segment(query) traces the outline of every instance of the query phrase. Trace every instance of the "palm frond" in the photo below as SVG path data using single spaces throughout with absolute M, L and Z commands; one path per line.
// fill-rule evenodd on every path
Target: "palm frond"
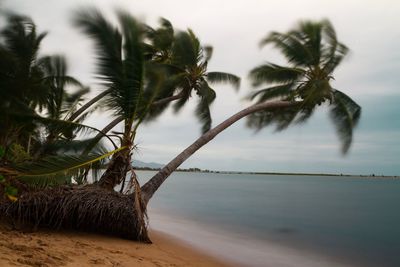
M 117 28 L 110 24 L 100 12 L 95 9 L 89 9 L 83 10 L 77 12 L 74 17 L 74 24 L 95 41 L 97 60 L 98 63 L 96 72 L 99 78 L 109 86 L 114 88 L 122 86 L 123 75 L 122 48 L 122 37 Z
M 202 124 L 202 133 L 204 133 L 211 129 L 212 119 L 211 117 L 210 106 L 216 98 L 216 94 L 214 90 L 210 88 L 206 81 L 203 81 L 201 85 L 200 89 L 198 92 L 200 99 L 196 107 L 195 113 L 199 120 Z
M 348 53 L 349 49 L 344 45 L 340 43 L 339 43 L 334 47 L 332 47 L 332 48 L 328 55 L 324 56 L 327 58 L 323 64 L 323 70 L 328 73 L 332 73 L 335 68 L 339 65 Z
M 166 74 L 162 75 L 168 76 L 163 78 L 162 84 L 156 83 L 157 78 L 151 80 L 146 87 L 144 93 L 144 97 L 147 99 L 151 99 L 154 92 L 154 88 L 158 88 L 156 97 L 154 99 L 153 103 L 173 96 L 176 91 L 181 81 L 184 76 L 185 75 L 181 73 L 177 75 L 172 75 L 170 76 Z M 152 105 L 148 111 L 145 123 L 153 120 L 159 116 L 168 107 L 171 102 L 166 102 L 156 105 Z
M 146 76 L 148 81 L 141 97 L 140 100 L 136 117 L 137 125 L 143 122 L 145 119 L 148 120 L 150 115 L 150 117 L 156 115 L 152 111 L 152 107 L 155 100 L 159 97 L 161 93 L 172 93 L 174 91 L 162 92 L 167 89 L 165 85 L 166 85 L 167 76 L 162 65 L 149 63 L 146 66 Z M 163 111 L 166 106 L 161 106 L 163 107 L 159 107 L 159 111 Z
M 139 25 L 133 17 L 122 11 L 117 13 L 124 40 L 124 52 L 123 71 L 124 77 L 122 86 L 118 87 L 115 87 L 111 94 L 113 98 L 110 103 L 118 104 L 122 110 L 126 118 L 133 118 L 138 106 L 142 92 L 144 75 L 144 63 L 142 43 L 142 32 Z
M 25 71 L 30 71 L 28 69 L 32 62 L 37 56 L 38 50 L 41 42 L 47 33 L 43 33 L 39 34 L 36 33 L 36 26 L 33 22 L 29 17 L 9 13 L 6 18 L 8 25 L 1 33 L 5 41 L 5 45 L 9 51 L 11 51 L 14 55 L 18 57 L 19 61 L 24 63 L 22 68 L 26 68 Z
M 240 86 L 240 78 L 237 76 L 229 73 L 221 72 L 208 72 L 207 75 L 207 80 L 212 83 L 228 83 L 232 85 L 236 90 L 238 90 Z
M 92 152 L 100 150 L 104 150 L 105 147 L 103 146 L 101 142 L 95 139 L 95 136 L 94 138 L 90 138 L 77 140 L 70 140 L 64 139 L 56 140 L 46 145 L 46 151 L 50 154 L 58 154 L 66 153 L 70 154 L 73 153 L 75 154 L 84 152 L 85 149 L 89 146 L 93 145 L 93 143 L 96 143 L 96 146 L 91 149 Z
M 253 86 L 258 86 L 264 83 L 292 83 L 299 79 L 306 72 L 302 69 L 298 68 L 293 68 L 280 66 L 275 64 L 268 63 L 263 65 L 262 65 L 255 68 L 250 72 L 249 76 L 253 83 Z
M 249 99 L 253 100 L 258 97 L 257 102 L 259 103 L 275 98 L 289 97 L 291 95 L 294 85 L 293 83 L 289 83 L 287 84 L 280 85 L 269 87 L 264 89 L 258 90 L 255 92 L 250 94 Z
M 183 93 L 182 97 L 175 102 L 173 106 L 173 109 L 175 113 L 179 112 L 188 101 L 190 98 L 190 91 L 188 91 L 184 90 Z
M 159 23 L 160 21 L 161 27 L 154 31 L 154 33 L 152 39 L 153 46 L 159 51 L 165 51 L 170 50 L 174 41 L 174 29 L 171 23 L 171 22 L 164 18 L 160 18 Z
M 342 144 L 342 153 L 345 154 L 347 153 L 350 147 L 352 140 L 353 133 L 353 129 L 357 126 L 359 119 L 361 115 L 361 107 L 356 103 L 352 99 L 342 92 L 335 90 L 334 93 L 334 98 L 330 112 L 330 116 L 335 126 L 340 140 Z
M 90 92 L 90 88 L 88 87 L 80 87 L 76 92 L 69 94 L 64 95 L 64 99 L 62 107 L 62 113 L 65 114 L 64 119 L 66 119 L 77 110 L 78 106 L 83 99 L 83 96 Z M 89 115 L 89 112 L 84 113 Z M 77 120 L 74 121 L 78 122 Z
M 247 126 L 254 129 L 258 131 L 266 127 L 271 125 L 275 126 L 275 131 L 281 131 L 287 128 L 295 119 L 299 112 L 299 108 L 296 106 L 288 108 L 283 108 L 271 110 L 267 110 L 258 112 L 251 114 L 247 117 Z
M 213 47 L 208 45 L 203 47 L 204 56 L 205 61 L 209 61 L 211 59 L 213 52 Z
M 297 39 L 294 35 L 290 34 L 286 34 L 273 32 L 270 34 L 259 43 L 261 47 L 268 44 L 272 43 L 276 48 L 280 49 L 282 53 L 287 59 L 289 63 L 293 63 L 296 66 L 309 66 L 311 61 L 311 55 L 310 53 L 301 41 Z
M 39 161 L 13 166 L 16 173 L 16 177 L 28 183 L 36 185 L 50 185 L 54 184 L 67 183 L 71 182 L 71 176 L 75 175 L 85 167 L 110 156 L 117 152 L 128 148 L 126 147 L 122 147 L 104 154 L 91 154 L 78 156 L 68 155 L 49 157 L 40 159 Z
M 187 32 L 178 32 L 175 36 L 174 44 L 172 48 L 173 54 L 172 64 L 184 68 L 187 66 L 193 66 L 197 65 L 198 61 L 198 56 L 199 52 L 196 46 L 196 42 L 193 40 L 191 35 Z
M 325 25 L 324 22 L 303 21 L 299 23 L 299 28 L 291 32 L 292 35 L 297 37 L 302 43 L 309 53 L 311 55 L 309 64 L 316 65 L 320 63 L 322 46 L 323 46 L 322 41 L 322 36 L 323 38 L 322 32 Z
M 94 127 L 87 125 L 75 122 L 49 118 L 38 116 L 40 115 L 33 114 L 13 113 L 13 117 L 15 118 L 28 119 L 33 122 L 40 123 L 51 129 L 57 133 L 68 131 L 75 132 L 75 134 L 82 133 L 95 132 L 108 139 L 114 147 L 117 147 L 113 140 L 107 135 L 98 129 Z

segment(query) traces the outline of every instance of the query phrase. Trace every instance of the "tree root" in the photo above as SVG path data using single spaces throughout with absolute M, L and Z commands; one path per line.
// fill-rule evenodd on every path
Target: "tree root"
M 38 227 L 45 227 L 55 229 L 71 229 L 102 233 L 113 235 L 128 239 L 151 243 L 148 235 L 144 217 L 146 216 L 145 210 L 137 211 L 137 203 L 135 203 L 135 194 L 122 194 L 101 188 L 95 185 L 88 185 L 84 186 L 65 186 L 25 192 L 19 196 L 17 201 L 13 202 L 9 201 L 0 203 L 0 217 L 12 223 L 17 226 L 30 226 L 34 229 Z

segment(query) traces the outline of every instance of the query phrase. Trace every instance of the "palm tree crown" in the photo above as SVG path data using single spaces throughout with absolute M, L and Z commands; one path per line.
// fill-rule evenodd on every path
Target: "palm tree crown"
M 347 153 L 352 140 L 352 130 L 356 126 L 361 114 L 361 107 L 348 96 L 342 92 L 332 87 L 330 82 L 333 78 L 333 71 L 342 61 L 348 52 L 348 48 L 337 40 L 335 31 L 328 19 L 320 22 L 305 21 L 299 24 L 297 28 L 286 33 L 273 32 L 261 41 L 261 46 L 272 43 L 284 56 L 288 62 L 288 66 L 282 66 L 267 62 L 251 70 L 250 77 L 255 87 L 264 84 L 272 84 L 272 86 L 259 90 L 251 94 L 251 99 L 257 99 L 257 102 L 263 102 L 267 100 L 276 99 L 291 101 L 298 101 L 299 105 L 281 110 L 258 112 L 249 117 L 248 126 L 259 129 L 272 123 L 276 124 L 278 130 L 284 129 L 293 122 L 303 122 L 309 118 L 317 106 L 327 102 L 331 105 L 330 114 L 342 143 L 342 152 Z
M 212 55 L 212 46 L 201 46 L 200 41 L 193 31 L 189 29 L 190 30 L 178 32 L 171 47 L 171 57 L 172 77 L 170 83 L 166 83 L 167 87 L 170 84 L 173 91 L 176 91 L 183 96 L 174 104 L 175 111 L 179 111 L 189 99 L 194 91 L 199 98 L 196 109 L 196 114 L 202 124 L 202 133 L 208 131 L 211 127 L 211 119 L 210 106 L 216 98 L 216 94 L 214 90 L 210 85 L 212 83 L 230 83 L 234 88 L 238 89 L 240 84 L 240 78 L 232 74 L 224 72 L 211 72 L 207 70 L 208 63 Z

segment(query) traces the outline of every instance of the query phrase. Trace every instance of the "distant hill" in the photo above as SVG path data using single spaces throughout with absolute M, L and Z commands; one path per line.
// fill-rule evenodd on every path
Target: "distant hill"
M 158 163 L 152 162 L 148 163 L 137 160 L 133 160 L 132 162 L 132 166 L 135 167 L 140 168 L 144 168 L 159 169 L 163 167 L 165 165 Z

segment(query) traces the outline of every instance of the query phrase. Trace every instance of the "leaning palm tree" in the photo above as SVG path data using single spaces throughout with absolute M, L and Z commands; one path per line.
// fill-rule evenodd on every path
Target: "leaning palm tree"
M 249 116 L 248 126 L 259 129 L 274 123 L 279 131 L 286 128 L 292 123 L 298 123 L 303 122 L 311 116 L 316 107 L 324 103 L 330 105 L 330 114 L 342 144 L 342 152 L 347 153 L 352 141 L 353 130 L 356 126 L 361 114 L 361 107 L 353 101 L 350 97 L 331 86 L 331 81 L 333 77 L 333 72 L 348 52 L 347 47 L 338 41 L 334 29 L 328 20 L 319 22 L 301 22 L 297 28 L 286 33 L 272 33 L 262 40 L 261 45 L 273 44 L 281 51 L 288 61 L 289 66 L 280 66 L 269 62 L 253 69 L 250 73 L 250 78 L 255 86 L 269 83 L 269 87 L 257 91 L 251 95 L 250 99 L 255 100 L 255 104 L 237 113 L 203 135 L 170 162 L 146 183 L 142 187 L 143 203 L 147 203 L 156 191 L 172 172 L 201 147 L 206 144 L 222 131 L 245 116 Z
M 352 140 L 352 130 L 356 126 L 361 114 L 361 107 L 344 93 L 332 87 L 333 71 L 342 61 L 348 52 L 348 48 L 337 40 L 335 30 L 329 21 L 325 20 L 318 23 L 308 22 L 302 22 L 297 29 L 286 34 L 272 33 L 261 41 L 261 45 L 272 44 L 279 49 L 288 61 L 289 66 L 282 66 L 270 63 L 263 64 L 255 68 L 249 73 L 255 87 L 266 83 L 274 85 L 257 91 L 251 95 L 251 99 L 257 99 L 258 103 L 277 98 L 287 101 L 302 101 L 301 105 L 297 108 L 287 109 L 283 111 L 256 113 L 250 116 L 248 123 L 250 127 L 260 128 L 271 124 L 276 124 L 278 130 L 284 129 L 292 123 L 301 123 L 308 119 L 312 114 L 317 106 L 327 102 L 330 106 L 330 114 L 342 144 L 342 152 L 347 153 Z

